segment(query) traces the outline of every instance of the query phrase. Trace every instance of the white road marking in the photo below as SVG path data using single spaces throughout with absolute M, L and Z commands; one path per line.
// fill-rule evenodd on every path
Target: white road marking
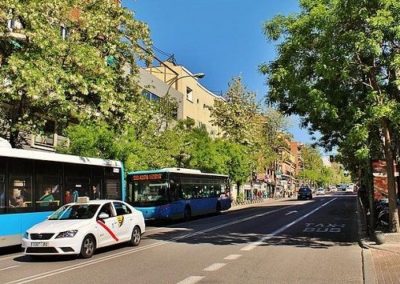
M 234 254 L 230 255 L 224 258 L 226 260 L 235 260 L 241 257 L 242 255 L 237 254 Z
M 205 277 L 203 276 L 191 276 L 177 283 L 178 284 L 191 284 L 196 283 L 203 279 Z
M 215 263 L 213 264 L 208 267 L 202 270 L 205 271 L 214 271 L 218 270 L 226 265 L 226 263 Z
M 252 243 L 249 245 L 240 249 L 243 251 L 248 251 L 252 250 L 263 243 L 265 241 L 284 231 L 297 223 L 311 215 L 330 203 L 337 199 L 335 198 L 323 204 L 305 215 L 286 225 L 269 234 L 257 241 Z
M 291 211 L 285 214 L 286 216 L 297 213 L 299 211 L 295 210 L 293 211 Z
M 0 257 L 0 261 L 6 260 L 9 259 L 19 257 L 24 255 L 21 253 L 17 254 L 15 254 L 7 257 L 1 258 Z
M 221 228 L 226 227 L 243 222 L 284 210 L 288 208 L 284 207 L 279 209 L 278 209 L 248 217 L 213 227 L 203 230 L 187 234 L 170 239 L 165 241 L 161 241 L 145 246 L 140 247 L 117 253 L 113 255 L 106 256 L 91 260 L 85 262 L 64 267 L 50 271 L 45 272 L 19 279 L 8 282 L 5 284 L 13 284 L 18 283 L 20 284 L 32 282 L 38 280 L 52 276 L 81 268 L 99 263 L 116 258 L 131 254 L 145 250 L 168 244 L 172 241 L 180 240 L 216 230 Z
M 0 271 L 2 271 L 10 269 L 19 267 L 19 265 L 16 265 L 12 266 L 0 269 Z

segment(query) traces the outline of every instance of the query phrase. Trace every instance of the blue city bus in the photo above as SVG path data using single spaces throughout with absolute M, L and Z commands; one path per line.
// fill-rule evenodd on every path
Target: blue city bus
M 165 169 L 132 172 L 128 173 L 127 178 L 128 187 L 127 190 L 127 201 L 143 213 L 145 220 L 152 220 L 181 219 L 189 220 L 192 216 L 215 213 L 231 208 L 231 201 L 228 180 L 228 176 L 219 174 L 203 173 L 199 170 L 186 169 L 180 168 L 163 168 Z
M 21 238 L 25 231 L 33 225 L 44 220 L 55 210 L 64 204 L 76 201 L 79 196 L 87 196 L 92 199 L 125 199 L 125 188 L 124 171 L 122 163 L 118 161 L 107 160 L 60 154 L 49 152 L 4 148 L 0 148 L 0 247 L 12 246 L 21 244 Z

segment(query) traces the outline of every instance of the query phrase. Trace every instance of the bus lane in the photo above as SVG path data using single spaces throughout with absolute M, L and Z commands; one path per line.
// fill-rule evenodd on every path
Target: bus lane
M 331 283 L 363 283 L 363 279 L 361 249 L 358 244 L 358 227 L 356 213 L 356 200 L 355 196 L 340 197 L 340 196 L 311 214 L 305 215 L 278 229 L 255 242 L 244 247 L 240 250 L 243 255 L 240 261 L 235 262 L 225 268 L 225 275 L 229 275 L 228 281 L 235 283 L 245 282 L 250 283 Z M 218 281 L 219 277 L 212 274 L 206 281 L 213 282 Z M 329 202 L 329 197 L 324 200 Z

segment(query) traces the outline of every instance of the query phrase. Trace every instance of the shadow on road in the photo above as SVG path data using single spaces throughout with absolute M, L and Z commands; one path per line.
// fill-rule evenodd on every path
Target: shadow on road
M 305 214 L 301 212 L 290 219 L 290 216 L 285 217 L 286 210 L 292 210 L 297 207 L 293 206 L 271 205 L 267 207 L 263 206 L 254 206 L 250 208 L 241 209 L 238 214 L 231 214 L 227 213 L 224 217 L 224 223 L 220 218 L 218 224 L 222 226 L 218 228 L 217 222 L 213 220 L 213 217 L 205 217 L 189 222 L 172 223 L 174 231 L 153 233 L 146 237 L 150 239 L 180 243 L 193 244 L 209 244 L 218 246 L 229 245 L 240 245 L 252 243 L 263 239 L 262 246 L 292 246 L 300 248 L 327 249 L 334 246 L 351 246 L 358 242 L 356 211 L 356 202 L 354 196 L 341 196 L 339 204 L 327 206 L 320 210 L 319 214 L 313 214 L 306 219 L 300 221 L 289 228 L 274 236 L 268 235 Z M 234 223 L 241 218 L 247 219 L 246 215 L 248 217 L 282 208 L 282 211 L 276 212 L 264 217 L 256 218 L 228 226 L 224 226 L 224 224 Z M 321 202 L 316 197 L 312 202 L 314 207 L 320 206 Z M 214 226 L 216 230 L 211 230 Z

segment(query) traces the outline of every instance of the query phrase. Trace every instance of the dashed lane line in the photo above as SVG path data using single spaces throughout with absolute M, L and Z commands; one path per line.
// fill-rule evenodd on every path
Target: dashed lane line
M 15 266 L 11 266 L 4 268 L 0 269 L 0 271 L 3 271 L 15 268 L 19 267 L 19 265 L 13 265 Z
M 204 269 L 202 270 L 205 271 L 210 271 L 208 272 L 216 271 L 220 269 L 226 265 L 226 263 L 215 263 L 211 265 Z
M 204 278 L 204 276 L 191 276 L 177 283 L 178 284 L 193 284 L 198 282 Z
M 236 260 L 242 256 L 242 255 L 237 254 L 234 254 L 230 255 L 224 258 L 226 260 Z

